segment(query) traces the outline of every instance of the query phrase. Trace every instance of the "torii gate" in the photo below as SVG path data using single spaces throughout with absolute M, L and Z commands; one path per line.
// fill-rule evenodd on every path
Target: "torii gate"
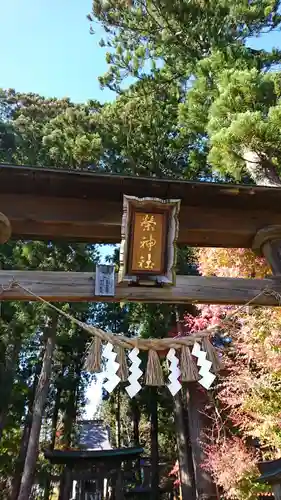
M 117 283 L 114 294 L 109 297 L 95 295 L 94 273 L 23 271 L 0 271 L 0 300 L 36 300 L 36 296 L 52 302 L 87 301 L 121 301 L 175 303 L 247 304 L 250 300 L 257 305 L 280 305 L 277 296 L 281 294 L 281 231 L 281 188 L 215 184 L 98 174 L 52 169 L 2 165 L 0 169 L 0 244 L 11 238 L 67 240 L 91 243 L 120 243 L 124 196 L 181 200 L 178 245 L 238 248 L 252 248 L 265 257 L 275 276 L 265 279 L 240 279 L 211 277 L 177 276 L 175 286 L 167 287 L 140 286 L 134 287 L 125 287 Z M 274 290 L 277 295 L 261 293 L 267 289 Z M 33 297 L 24 288 L 33 292 Z
M 279 252 L 281 241 L 281 188 L 274 188 L 224 184 L 202 183 L 100 174 L 61 170 L 2 165 L 0 169 L 0 241 L 8 240 L 10 222 L 12 238 L 43 239 L 54 239 L 100 243 L 120 243 L 121 237 L 123 194 L 166 199 L 176 198 L 181 200 L 178 245 L 238 248 L 252 248 L 265 256 L 274 274 L 281 274 L 281 258 Z M 124 301 L 170 303 L 243 304 L 254 298 L 267 287 L 281 294 L 281 283 L 278 277 L 263 279 L 249 279 L 188 276 L 177 276 L 174 287 L 124 287 L 117 284 L 113 298 L 94 295 L 94 274 L 88 273 L 25 271 L 0 271 L 1 300 L 34 300 L 23 289 L 15 287 L 9 288 L 12 277 L 40 297 L 50 301 Z M 258 305 L 277 305 L 278 301 L 273 295 L 261 295 L 252 303 Z

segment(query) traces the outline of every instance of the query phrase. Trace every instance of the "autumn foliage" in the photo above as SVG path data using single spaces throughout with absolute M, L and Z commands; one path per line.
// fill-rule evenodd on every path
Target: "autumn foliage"
M 194 332 L 211 326 L 218 325 L 221 338 L 230 337 L 232 341 L 222 349 L 225 371 L 218 381 L 211 398 L 214 409 L 214 417 L 212 427 L 206 431 L 205 447 L 206 459 L 203 467 L 210 472 L 226 498 L 248 499 L 255 498 L 257 494 L 266 488 L 255 481 L 259 474 L 256 466 L 257 460 L 280 457 L 281 441 L 281 384 L 280 380 L 281 368 L 281 308 L 246 307 L 233 316 L 229 321 L 225 322 L 226 316 L 236 308 L 232 306 L 198 306 L 198 317 L 186 315 L 183 322 L 187 331 Z M 263 278 L 270 272 L 264 260 L 255 256 L 251 251 L 242 249 L 211 249 L 205 248 L 198 251 L 199 270 L 204 275 L 209 275 L 250 278 L 256 277 Z

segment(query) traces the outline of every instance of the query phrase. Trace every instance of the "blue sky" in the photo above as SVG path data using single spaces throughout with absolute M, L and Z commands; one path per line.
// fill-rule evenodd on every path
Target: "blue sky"
M 101 27 L 95 24 L 95 35 L 89 35 L 90 24 L 86 17 L 91 10 L 92 0 L 0 0 L 1 9 L 0 22 L 0 47 L 1 45 L 0 88 L 14 88 L 18 91 L 27 92 L 32 92 L 49 97 L 61 97 L 68 96 L 75 102 L 84 102 L 88 99 L 95 98 L 103 102 L 114 98 L 114 94 L 108 90 L 101 90 L 97 77 L 106 71 L 105 50 L 100 47 L 98 43 L 103 34 Z M 268 35 L 252 42 L 251 46 L 269 48 L 273 45 L 281 47 L 281 32 Z
M 0 0 L 1 9 L 0 20 L 0 43 L 1 49 L 0 88 L 14 88 L 19 91 L 38 93 L 45 96 L 60 97 L 69 96 L 74 102 L 83 102 L 90 98 L 96 98 L 103 102 L 114 98 L 114 94 L 108 90 L 101 91 L 97 77 L 106 71 L 105 50 L 100 47 L 98 43 L 102 35 L 102 29 L 95 24 L 96 35 L 89 35 L 90 22 L 85 17 L 91 12 L 92 0 Z

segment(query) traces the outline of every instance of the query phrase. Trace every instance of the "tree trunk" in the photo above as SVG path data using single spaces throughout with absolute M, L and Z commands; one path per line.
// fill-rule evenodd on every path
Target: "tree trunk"
M 24 466 L 29 439 L 32 422 L 32 413 L 28 411 L 21 440 L 20 449 L 16 463 L 15 472 L 12 483 L 12 487 L 11 500 L 17 500 L 19 492 L 20 487 L 23 468 Z
M 243 155 L 246 163 L 246 168 L 249 174 L 254 181 L 258 185 L 273 187 L 277 187 L 281 186 L 281 182 L 280 178 L 277 173 L 276 169 L 273 163 L 268 159 L 261 158 L 258 154 L 252 151 L 245 151 Z
M 16 463 L 15 472 L 12 483 L 12 489 L 11 500 L 17 500 L 19 492 L 21 481 L 22 474 L 26 457 L 30 433 L 32 422 L 32 410 L 34 403 L 35 396 L 37 388 L 39 376 L 41 370 L 42 364 L 42 359 L 37 363 L 35 371 L 34 379 L 28 403 L 28 408 L 21 440 L 20 449 Z
M 190 443 L 188 423 L 186 420 L 187 416 L 183 407 L 181 394 L 179 392 L 174 398 L 174 413 L 176 429 L 176 434 L 178 451 L 179 467 L 181 486 L 182 500 L 196 500 L 196 494 L 194 474 L 191 445 Z
M 69 392 L 66 408 L 63 421 L 63 443 L 65 448 L 69 449 L 72 445 L 73 423 L 74 425 L 76 413 L 75 396 L 75 391 L 74 386 Z
M 120 402 L 121 398 L 120 387 L 120 383 L 117 389 L 117 393 L 116 414 L 116 439 L 117 447 L 120 448 L 121 448 L 121 421 Z
M 133 439 L 133 443 L 136 448 L 140 447 L 140 436 L 139 432 L 140 412 L 138 403 L 134 397 L 130 402 L 131 409 L 132 415 L 132 427 Z M 136 482 L 137 484 L 141 484 L 141 464 L 140 459 L 137 459 L 136 464 Z
M 197 497 L 198 500 L 209 500 L 218 498 L 216 487 L 209 473 L 206 472 L 202 467 L 205 458 L 201 443 L 204 439 L 204 430 L 210 427 L 210 420 L 205 413 L 205 407 L 207 402 L 208 402 L 206 394 L 196 381 L 188 383 L 189 399 L 187 403 L 188 407 L 188 412 L 190 436 L 192 450 Z
M 54 408 L 52 418 L 52 434 L 51 438 L 50 449 L 53 450 L 55 446 L 56 436 L 57 429 L 57 425 L 59 413 L 60 406 L 61 392 L 62 392 L 60 386 L 57 390 L 56 395 Z
M 63 442 L 66 447 L 69 448 L 72 446 L 72 439 L 74 423 L 76 422 L 76 418 L 78 403 L 78 391 L 81 372 L 81 359 L 75 363 L 75 369 L 73 375 L 71 380 L 70 378 L 70 385 L 68 389 L 68 397 L 64 417 L 63 422 L 64 426 L 63 437 Z
M 151 500 L 158 500 L 160 496 L 159 495 L 159 460 L 158 437 L 158 406 L 157 387 L 150 387 L 150 427 L 151 449 Z
M 32 424 L 30 434 L 27 452 L 18 500 L 29 500 L 33 484 L 33 482 L 39 450 L 39 440 L 43 414 L 49 388 L 50 382 L 52 363 L 53 354 L 55 346 L 56 334 L 58 319 L 58 314 L 53 313 L 51 317 L 46 344 L 42 367 L 40 375 L 34 403 Z
M 52 418 L 52 434 L 51 438 L 50 449 L 53 450 L 55 446 L 56 436 L 58 418 L 60 405 L 61 391 L 61 387 L 58 387 L 57 390 L 55 400 L 54 408 Z M 46 480 L 44 495 L 44 500 L 49 500 L 50 495 L 51 483 L 50 474 L 49 474 Z
M 63 424 L 63 442 L 64 446 L 68 449 L 72 446 L 72 441 L 73 425 L 76 419 L 77 403 L 77 398 L 76 398 L 79 381 L 81 370 L 81 359 L 76 366 L 75 373 L 71 381 L 70 387 L 68 391 L 68 398 L 64 417 Z M 71 493 L 71 483 L 67 479 L 70 473 L 70 471 L 65 467 L 65 473 L 61 475 L 60 484 L 61 499 L 67 498 L 67 494 L 69 497 Z
M 136 400 L 134 399 L 133 399 L 129 402 L 131 403 L 132 419 L 132 420 L 133 442 L 135 447 L 139 447 L 140 445 L 139 425 L 140 419 L 140 413 L 138 404 Z
M 1 384 L 5 386 L 5 396 L 4 401 L 1 402 L 0 421 L 0 441 L 1 441 L 6 423 L 7 418 L 9 410 L 9 405 L 13 389 L 14 380 L 17 364 L 18 357 L 21 346 L 21 339 L 17 339 L 14 343 L 10 348 L 11 352 L 7 355 L 6 368 Z

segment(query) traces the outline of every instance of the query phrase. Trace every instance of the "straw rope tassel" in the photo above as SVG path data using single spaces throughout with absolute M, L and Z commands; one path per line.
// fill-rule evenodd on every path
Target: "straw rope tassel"
M 222 364 L 217 351 L 213 345 L 208 337 L 205 337 L 202 341 L 202 346 L 204 350 L 207 354 L 207 358 L 212 364 L 211 370 L 215 373 L 219 372 L 222 368 Z
M 145 380 L 145 384 L 148 386 L 164 386 L 164 379 L 161 364 L 158 356 L 157 351 L 150 349 L 148 352 L 148 360 L 147 364 Z
M 101 362 L 101 353 L 102 341 L 99 337 L 95 336 L 94 336 L 92 341 L 88 349 L 85 360 L 84 367 L 85 370 L 90 372 L 91 373 L 95 373 L 100 372 L 102 371 Z
M 120 365 L 116 375 L 120 376 L 121 382 L 126 382 L 128 379 L 129 374 L 128 369 L 126 354 L 124 348 L 120 346 L 116 346 L 115 351 L 116 349 L 117 355 L 117 361 Z
M 199 378 L 198 371 L 196 366 L 192 358 L 190 350 L 188 346 L 186 345 L 187 346 L 182 346 L 180 359 L 181 381 L 184 382 L 188 382 L 197 381 Z

